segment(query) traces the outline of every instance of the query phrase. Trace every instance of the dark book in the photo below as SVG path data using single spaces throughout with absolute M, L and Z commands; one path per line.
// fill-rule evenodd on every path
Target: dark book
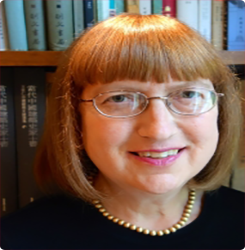
M 33 169 L 33 164 L 37 146 L 41 135 L 42 135 L 45 111 L 45 103 L 46 99 L 45 94 L 45 68 L 41 67 L 16 67 L 14 71 L 15 91 L 16 128 L 16 141 L 17 155 L 18 177 L 18 188 L 19 206 L 23 207 L 42 195 L 35 181 Z
M 16 157 L 15 136 L 14 117 L 15 119 L 14 108 L 14 102 L 13 95 L 14 97 L 13 74 L 13 68 L 7 67 L 1 67 L 1 82 L 0 91 L 1 95 L 0 100 L 1 105 L 0 108 L 0 120 L 1 132 L 0 136 L 1 152 L 1 217 L 9 213 L 13 212 L 18 209 L 17 190 L 17 178 Z
M 92 27 L 94 25 L 95 21 L 94 8 L 95 8 L 94 3 L 94 1 L 92 0 L 84 0 L 84 26 L 85 28 Z

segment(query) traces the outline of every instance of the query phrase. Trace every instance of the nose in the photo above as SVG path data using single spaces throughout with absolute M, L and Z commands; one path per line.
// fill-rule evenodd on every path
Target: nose
M 156 140 L 165 140 L 172 137 L 173 135 L 177 133 L 178 129 L 178 120 L 176 116 L 167 108 L 164 102 L 164 100 L 158 99 L 150 99 L 149 102 L 148 106 L 144 112 L 138 116 L 139 120 L 138 127 L 138 134 L 142 137 L 151 139 Z

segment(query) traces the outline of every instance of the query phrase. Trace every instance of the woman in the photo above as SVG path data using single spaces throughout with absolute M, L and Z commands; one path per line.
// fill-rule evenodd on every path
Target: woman
M 78 38 L 64 56 L 64 63 L 59 67 L 57 80 L 53 85 L 49 96 L 45 132 L 36 159 L 36 173 L 39 184 L 47 190 L 61 190 L 65 193 L 37 201 L 2 222 L 2 247 L 8 248 L 57 249 L 234 249 L 244 248 L 243 227 L 243 193 L 220 186 L 231 172 L 231 163 L 239 135 L 241 121 L 240 104 L 236 89 L 238 81 L 218 57 L 212 47 L 194 31 L 177 20 L 162 16 L 154 15 L 147 16 L 123 14 L 98 24 Z

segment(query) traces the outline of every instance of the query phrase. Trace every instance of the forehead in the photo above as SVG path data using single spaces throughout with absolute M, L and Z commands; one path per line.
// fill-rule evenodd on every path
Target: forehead
M 211 89 L 213 89 L 213 85 L 211 81 L 207 79 L 202 79 L 200 78 L 194 81 L 176 81 L 172 79 L 171 79 L 167 82 L 162 83 L 150 82 L 143 82 L 132 80 L 122 80 L 104 84 L 99 83 L 95 84 L 87 84 L 85 87 L 83 91 L 83 95 L 91 95 L 93 96 L 104 92 L 123 89 L 126 90 L 137 91 L 145 93 L 156 92 L 154 91 L 163 93 L 176 90 L 177 89 L 188 87 L 203 87 Z

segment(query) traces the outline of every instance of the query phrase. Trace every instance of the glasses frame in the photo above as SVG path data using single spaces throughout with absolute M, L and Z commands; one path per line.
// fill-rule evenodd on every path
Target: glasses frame
M 207 112 L 208 112 L 214 108 L 217 104 L 219 98 L 224 96 L 224 94 L 222 93 L 217 93 L 215 90 L 201 87 L 189 87 L 187 88 L 181 88 L 174 91 L 165 96 L 148 97 L 144 94 L 140 92 L 136 91 L 127 90 L 123 89 L 110 91 L 104 92 L 97 95 L 94 98 L 90 99 L 79 99 L 80 102 L 92 102 L 94 107 L 97 111 L 99 113 L 104 116 L 111 118 L 118 119 L 122 119 L 134 117 L 139 115 L 144 112 L 147 108 L 149 104 L 149 101 L 155 99 L 163 100 L 164 103 L 168 110 L 176 114 L 183 116 L 198 116 Z M 114 92 L 125 92 L 138 94 L 145 97 L 146 101 L 146 104 L 144 108 L 139 112 L 135 114 L 126 116 L 114 116 L 108 115 L 104 113 L 100 110 L 96 104 L 96 98 L 102 95 L 109 93 L 113 93 Z M 185 114 L 177 111 L 171 108 L 170 105 L 171 104 L 168 100 L 174 93 L 183 90 L 189 90 L 191 89 L 200 89 L 209 91 L 215 94 L 216 98 L 214 105 L 209 109 L 203 112 L 196 114 Z

